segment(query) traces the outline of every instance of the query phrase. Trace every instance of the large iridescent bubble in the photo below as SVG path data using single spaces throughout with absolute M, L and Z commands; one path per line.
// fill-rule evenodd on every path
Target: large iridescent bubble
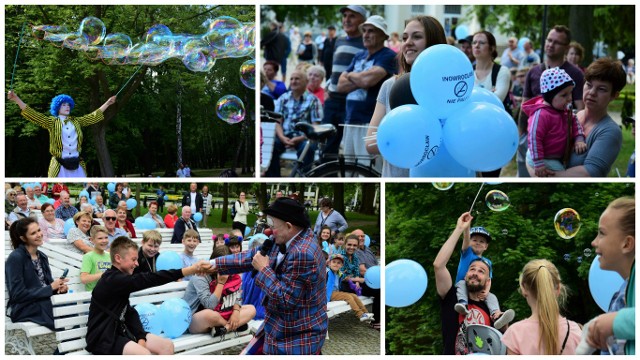
M 106 33 L 106 28 L 104 24 L 101 19 L 94 17 L 85 17 L 82 21 L 79 28 L 79 33 L 85 36 L 88 45 L 93 46 L 98 45 L 104 40 Z
M 488 208 L 493 211 L 499 212 L 504 211 L 508 209 L 510 205 L 510 200 L 508 196 L 504 192 L 497 190 L 492 190 L 487 193 L 485 198 L 485 202 Z
M 157 24 L 148 29 L 146 33 L 144 38 L 146 43 L 155 43 L 160 45 L 164 45 L 166 46 L 170 44 L 173 35 L 170 29 L 165 25 L 161 24 Z
M 451 189 L 454 185 L 454 183 L 452 182 L 433 182 L 432 184 L 434 187 L 435 188 L 439 190 L 444 191 Z
M 577 235 L 581 227 L 581 220 L 579 215 L 577 211 L 571 208 L 564 208 L 557 212 L 554 218 L 554 225 L 555 229 L 559 236 L 565 239 L 571 239 Z
M 245 110 L 244 105 L 240 98 L 236 96 L 232 95 L 226 95 L 219 99 L 216 105 L 216 112 L 218 117 L 229 124 L 235 124 L 240 122 L 244 120 L 245 116 Z
M 100 50 L 101 55 L 106 64 L 115 64 L 124 62 L 126 56 L 132 46 L 132 42 L 129 36 L 125 34 L 119 33 L 112 34 L 108 34 L 105 38 L 104 43 Z
M 240 70 L 240 79 L 244 86 L 251 89 L 255 89 L 255 60 L 247 60 L 241 65 Z

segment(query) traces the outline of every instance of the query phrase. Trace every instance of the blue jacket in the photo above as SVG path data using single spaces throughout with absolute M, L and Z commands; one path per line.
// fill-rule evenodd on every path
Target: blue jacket
M 337 275 L 329 268 L 327 266 L 327 303 L 331 301 L 331 297 L 333 290 L 334 292 L 333 285 L 335 282 L 337 276 L 339 280 L 340 283 L 344 277 L 344 273 L 343 275 L 339 270 Z
M 5 269 L 5 277 L 6 285 L 9 295 L 9 302 L 7 306 L 10 310 L 10 317 L 13 322 L 26 322 L 30 321 L 47 327 L 54 330 L 54 325 L 52 305 L 50 297 L 55 293 L 50 286 L 43 286 L 38 277 L 30 255 L 22 243 L 18 248 L 11 252 L 6 262 Z M 40 259 L 46 284 L 51 284 L 53 280 L 47 257 L 44 253 L 37 251 L 38 255 Z

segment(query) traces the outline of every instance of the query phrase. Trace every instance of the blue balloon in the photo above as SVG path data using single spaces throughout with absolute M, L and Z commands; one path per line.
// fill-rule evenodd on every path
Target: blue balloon
M 244 236 L 247 237 L 249 236 L 251 232 L 251 229 L 248 225 L 246 228 L 245 226 Z
M 162 270 L 181 269 L 183 268 L 183 264 L 179 254 L 175 252 L 171 251 L 160 252 L 160 254 L 158 257 L 156 267 L 158 271 Z
M 526 37 L 524 37 L 518 40 L 517 46 L 520 50 L 524 50 L 524 43 L 529 41 L 530 43 L 530 39 Z
M 159 309 L 162 319 L 162 328 L 164 333 L 167 337 L 172 339 L 181 336 L 190 325 L 192 317 L 191 309 L 186 301 L 180 298 L 172 298 L 166 300 L 161 304 Z
M 198 212 L 193 215 L 194 219 L 196 222 L 200 222 L 201 221 L 203 217 L 202 213 Z
M 107 188 L 109 192 L 115 192 L 116 188 L 116 183 L 112 183 L 114 182 L 107 184 Z
M 136 228 L 143 229 L 144 217 L 138 217 L 134 220 L 134 224 Z
M 90 195 L 89 194 L 86 190 L 82 190 L 79 195 L 78 198 L 83 197 L 81 196 L 85 196 L 88 199 L 90 199 Z
M 418 301 L 426 291 L 428 282 L 427 274 L 423 267 L 415 261 L 406 259 L 401 259 L 392 262 L 385 267 L 385 302 L 387 306 L 396 307 L 403 307 L 411 305 Z
M 446 147 L 445 142 L 443 142 L 436 156 L 430 161 L 418 167 L 409 170 L 410 177 L 476 177 L 476 172 L 465 167 L 460 164 L 451 156 Z
M 433 117 L 444 120 L 468 103 L 474 84 L 475 78 L 472 64 L 465 54 L 458 48 L 445 44 L 440 44 L 429 47 L 418 56 L 413 65 L 410 74 L 410 87 L 414 97 L 419 105 L 423 106 Z
M 455 29 L 455 36 L 457 40 L 466 38 L 469 34 L 469 31 L 466 25 L 457 25 Z
M 322 244 L 322 250 L 327 253 L 329 253 L 330 249 L 329 250 L 329 245 L 327 241 L 323 241 Z
M 369 268 L 366 271 L 364 276 L 365 282 L 370 288 L 375 289 L 379 289 L 380 287 L 380 266 L 373 266 Z
M 142 303 L 135 306 L 135 309 L 138 313 L 140 320 L 145 331 L 158 335 L 162 334 L 162 321 L 160 313 L 158 307 L 152 304 L 148 303 Z
M 91 198 L 90 200 L 89 198 L 89 203 L 92 205 L 96 205 L 96 201 L 95 198 Z
M 168 195 L 164 195 L 163 199 L 166 201 L 170 200 L 169 199 Z
M 369 236 L 366 234 L 365 233 L 365 238 L 364 245 L 367 247 L 371 246 L 370 245 L 371 240 Z
M 154 220 L 149 218 L 145 218 L 145 220 L 144 224 L 146 228 L 146 229 L 150 230 L 155 229 L 159 226 L 158 225 Z
M 588 281 L 591 294 L 594 300 L 601 309 L 605 312 L 607 312 L 613 295 L 618 291 L 624 282 L 624 279 L 617 272 L 600 269 L 600 255 L 595 257 L 595 258 L 590 267 Z
M 64 223 L 64 225 L 63 230 L 65 235 L 69 235 L 68 234 L 71 229 L 76 227 L 75 222 L 74 224 L 73 218 L 68 218 Z
M 389 163 L 402 168 L 412 168 L 427 162 L 436 155 L 441 142 L 442 134 L 442 129 L 439 121 L 421 106 L 409 104 L 397 107 L 389 112 L 383 119 L 377 131 L 377 145 L 382 155 Z
M 472 91 L 470 102 L 490 103 L 495 105 L 504 110 L 504 104 L 495 93 L 491 91 L 484 88 L 479 87 L 475 87 Z
M 127 199 L 126 201 L 126 205 L 128 210 L 131 210 L 136 207 L 137 203 L 138 202 L 134 199 Z
M 484 103 L 472 103 L 449 117 L 444 127 L 444 142 L 447 149 L 453 158 L 464 167 L 477 171 L 490 171 L 499 169 L 508 163 L 513 157 L 517 150 L 519 137 L 516 125 L 512 117 L 504 110 L 492 104 Z

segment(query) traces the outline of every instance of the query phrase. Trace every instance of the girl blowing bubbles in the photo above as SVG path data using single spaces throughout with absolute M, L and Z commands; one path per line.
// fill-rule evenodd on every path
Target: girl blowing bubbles
M 554 171 L 566 170 L 564 164 L 568 159 L 571 147 L 578 154 L 585 152 L 587 147 L 583 130 L 571 110 L 572 97 L 571 93 L 575 85 L 571 77 L 562 69 L 555 67 L 544 71 L 540 79 L 540 88 L 542 95 L 525 102 L 522 106 L 522 110 L 529 116 L 528 131 L 528 142 L 527 161 L 528 165 L 535 168 L 535 176 L 544 177 L 554 175 Z

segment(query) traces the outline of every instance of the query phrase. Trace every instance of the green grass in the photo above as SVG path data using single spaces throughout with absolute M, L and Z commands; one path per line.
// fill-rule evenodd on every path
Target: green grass
M 625 129 L 624 127 L 622 128 L 623 138 L 622 147 L 620 152 L 613 165 L 608 177 L 618 177 L 618 173 L 616 169 L 620 172 L 620 176 L 625 177 L 627 169 L 628 162 L 631 155 L 635 149 L 635 139 L 631 133 L 631 129 Z
M 206 177 L 219 177 L 222 172 L 228 168 L 220 168 L 218 169 L 192 169 L 192 176 L 197 178 Z M 239 177 L 253 177 L 254 173 L 240 174 L 241 168 L 236 168 L 235 170 Z M 151 172 L 151 177 L 164 177 L 164 175 L 164 171 Z M 127 174 L 126 177 L 139 177 L 139 174 Z M 170 178 L 175 178 L 175 172 L 174 175 Z M 170 179 L 168 178 L 165 177 L 165 179 Z

